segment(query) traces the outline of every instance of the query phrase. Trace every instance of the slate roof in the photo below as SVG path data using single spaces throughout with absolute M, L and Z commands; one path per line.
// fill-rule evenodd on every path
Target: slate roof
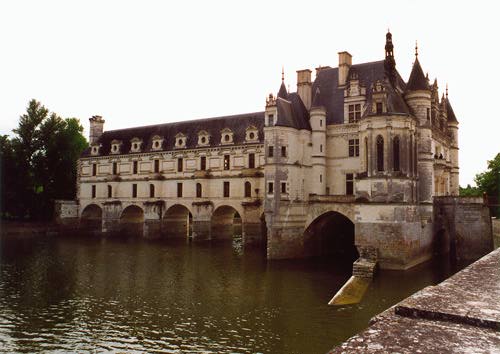
M 164 139 L 162 149 L 163 151 L 174 150 L 183 150 L 175 147 L 175 136 L 179 133 L 183 133 L 187 138 L 185 149 L 189 149 L 196 148 L 198 143 L 198 131 L 205 130 L 210 134 L 209 147 L 217 147 L 221 145 L 221 130 L 228 127 L 233 133 L 233 139 L 234 145 L 245 143 L 246 129 L 250 126 L 255 126 L 258 130 L 258 142 L 262 143 L 264 140 L 263 128 L 264 124 L 264 112 L 251 113 L 236 115 L 202 119 L 138 127 L 125 129 L 105 131 L 97 142 L 103 145 L 99 152 L 99 156 L 109 155 L 112 140 L 118 140 L 122 141 L 121 154 L 129 153 L 131 146 L 131 139 L 136 137 L 143 140 L 142 152 L 148 152 L 152 151 L 152 139 L 156 134 Z M 90 156 L 90 147 L 82 153 L 82 157 Z
M 302 101 L 297 93 L 288 93 L 288 99 L 284 99 L 279 96 L 276 101 L 278 114 L 278 118 L 275 125 L 278 126 L 291 127 L 297 129 L 303 129 L 312 130 L 309 121 L 309 113 Z
M 388 82 L 383 60 L 379 61 L 365 63 L 352 65 L 351 70 L 356 72 L 360 85 L 365 86 L 367 90 L 367 103 L 371 102 L 371 86 L 379 79 L 387 89 L 389 112 L 394 113 L 408 114 L 410 111 L 401 95 L 406 89 L 406 84 L 397 71 L 396 72 L 394 87 Z M 320 105 L 326 108 L 327 114 L 327 124 L 342 124 L 344 120 L 344 87 L 338 88 L 338 68 L 323 68 L 317 75 L 312 88 L 314 94 L 319 87 L 320 92 L 319 97 L 315 101 L 315 105 Z
M 417 57 L 415 60 L 406 88 L 408 91 L 425 90 L 429 90 L 429 87 L 428 82 L 425 75 L 424 74 L 420 64 Z
M 447 119 L 448 122 L 454 122 L 458 123 L 458 120 L 457 120 L 452 107 L 448 98 L 446 98 Z

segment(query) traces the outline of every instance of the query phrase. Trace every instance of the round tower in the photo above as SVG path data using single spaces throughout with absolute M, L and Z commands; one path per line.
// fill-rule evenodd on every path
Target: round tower
M 312 142 L 312 165 L 311 188 L 311 193 L 322 195 L 326 195 L 326 110 L 320 101 L 320 90 L 317 88 L 314 96 L 310 113 L 310 123 L 312 132 L 311 136 Z
M 446 98 L 445 98 L 447 118 L 447 124 L 448 130 L 451 134 L 450 153 L 451 170 L 450 173 L 450 195 L 459 195 L 459 157 L 458 134 L 459 124 L 448 98 L 448 87 L 446 87 Z

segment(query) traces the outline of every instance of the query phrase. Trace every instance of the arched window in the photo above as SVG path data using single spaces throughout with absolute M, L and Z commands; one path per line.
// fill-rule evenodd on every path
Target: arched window
M 202 196 L 202 187 L 201 183 L 197 183 L 196 186 L 196 196 L 197 198 L 201 198 Z
M 150 194 L 150 198 L 153 198 L 155 195 L 155 186 L 152 184 L 150 184 L 149 187 Z
M 393 170 L 396 171 L 400 171 L 400 140 L 398 136 L 395 136 L 393 140 Z
M 251 197 L 251 183 L 247 181 L 244 186 L 244 192 L 246 198 Z
M 364 140 L 364 145 L 365 163 L 365 169 L 367 173 L 369 170 L 368 161 L 368 139 L 366 136 Z
M 377 158 L 377 171 L 384 171 L 384 141 L 383 137 L 379 135 L 376 140 Z

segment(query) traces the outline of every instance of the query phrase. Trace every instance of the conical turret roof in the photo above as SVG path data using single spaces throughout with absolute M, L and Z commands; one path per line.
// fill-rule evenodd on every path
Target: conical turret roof
M 409 91 L 425 90 L 429 90 L 429 86 L 420 64 L 418 60 L 418 57 L 416 57 L 415 60 L 406 88 Z
M 282 81 L 280 88 L 278 92 L 277 97 L 283 98 L 284 99 L 288 99 L 288 93 L 286 87 L 284 83 L 284 81 Z

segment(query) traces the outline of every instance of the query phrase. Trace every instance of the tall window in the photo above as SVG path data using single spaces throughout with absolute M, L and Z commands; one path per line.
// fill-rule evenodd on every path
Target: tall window
M 369 169 L 368 163 L 369 165 L 368 152 L 368 139 L 366 136 L 364 140 L 365 144 L 365 169 L 367 173 Z
M 324 145 L 320 144 L 320 153 L 324 152 L 323 151 L 323 146 Z
M 268 124 L 269 126 L 273 126 L 274 124 L 274 116 L 273 114 L 269 114 L 268 117 Z
M 206 170 L 206 156 L 201 156 L 200 159 L 200 170 Z
M 97 164 L 93 163 L 95 164 L 92 164 L 92 176 L 96 176 L 97 172 Z
M 384 171 L 384 141 L 382 137 L 383 136 L 378 135 L 376 140 L 377 160 L 377 171 Z
M 354 183 L 353 174 L 351 173 L 347 173 L 346 176 L 346 195 L 350 195 L 354 194 Z
M 155 186 L 152 184 L 150 184 L 149 187 L 150 194 L 150 198 L 156 197 L 155 196 Z
M 227 181 L 223 182 L 223 196 L 225 197 L 229 197 L 230 195 L 230 186 L 229 182 L 225 182 Z
M 282 194 L 286 194 L 287 193 L 286 188 L 286 182 L 281 182 L 281 192 Z
M 249 198 L 250 196 L 251 198 L 251 183 L 247 181 L 246 183 L 245 181 L 244 188 L 244 193 L 245 197 Z
M 108 198 L 111 198 L 112 196 L 112 186 L 110 185 L 107 186 Z
M 249 166 L 247 167 L 251 168 L 255 168 L 255 155 L 254 153 L 250 153 L 248 159 L 249 157 Z
M 395 136 L 393 140 L 393 170 L 396 171 L 400 171 L 400 141 L 398 136 Z
M 137 174 L 138 172 L 138 161 L 133 161 L 133 174 Z
M 229 170 L 230 168 L 230 155 L 224 155 L 224 170 Z
M 383 112 L 383 106 L 381 102 L 377 102 L 376 105 L 376 114 L 382 114 Z
M 274 155 L 274 148 L 273 146 L 269 146 L 268 149 L 268 157 L 273 157 Z
M 349 120 L 348 118 L 349 123 L 353 123 L 358 122 L 361 117 L 361 104 L 353 104 L 348 106 L 349 115 L 348 116 Z
M 93 194 L 91 194 L 92 198 L 96 198 L 96 185 L 92 185 L 91 189 L 91 193 Z
M 177 183 L 177 197 L 182 197 L 183 195 L 183 188 L 182 183 Z
M 197 198 L 201 198 L 202 196 L 202 187 L 201 183 L 197 183 L 196 186 L 196 196 Z
M 430 120 L 431 116 L 430 118 L 430 108 L 427 108 L 426 111 L 426 116 L 427 120 Z
M 359 156 L 359 139 L 349 139 L 348 144 L 349 142 L 349 157 Z
M 268 194 L 273 194 L 274 192 L 274 186 L 273 182 L 268 182 Z
M 132 184 L 132 197 L 135 198 L 137 197 L 137 184 Z
M 118 173 L 117 168 L 117 162 L 113 162 L 112 167 L 113 176 L 114 175 L 116 175 Z
M 178 172 L 182 172 L 183 170 L 183 158 L 178 158 L 177 163 L 177 170 Z
M 287 155 L 287 150 L 286 146 L 282 146 L 281 149 L 281 155 L 282 157 L 286 157 Z
M 154 162 L 154 171 L 155 173 L 159 173 L 159 172 L 160 168 L 159 170 L 160 161 L 157 159 L 155 159 Z
M 413 165 L 414 154 L 413 143 L 413 135 L 410 135 L 410 139 L 409 156 L 409 166 L 408 170 L 412 173 L 414 172 Z

